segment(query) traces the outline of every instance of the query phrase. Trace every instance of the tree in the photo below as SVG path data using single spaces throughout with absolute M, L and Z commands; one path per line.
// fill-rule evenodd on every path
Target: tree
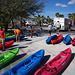
M 50 23 L 51 21 L 50 17 L 48 15 L 46 19 L 47 23 Z
M 70 20 L 71 18 L 71 14 L 69 12 L 68 17 Z
M 62 14 L 58 14 L 60 15 L 58 16 L 63 18 L 65 16 Z
M 44 15 L 43 14 L 41 18 L 42 22 L 43 24 L 45 19 Z
M 58 12 L 54 15 L 57 17 L 64 17 L 64 15 L 63 14 L 59 14 Z
M 75 23 L 75 13 L 72 13 L 72 25 L 74 25 Z
M 14 19 L 18 19 L 23 20 L 21 19 L 26 18 L 31 15 L 35 15 L 37 13 L 43 12 L 42 11 L 45 4 L 45 2 L 40 2 L 40 0 L 0 0 L 0 15 L 1 19 L 0 17 L 0 23 L 7 26 L 10 21 Z
M 69 12 L 68 17 L 71 21 L 72 19 L 72 25 L 74 25 L 75 23 L 75 13 L 70 14 Z
M 54 15 L 57 17 L 59 17 L 59 13 L 58 12 Z

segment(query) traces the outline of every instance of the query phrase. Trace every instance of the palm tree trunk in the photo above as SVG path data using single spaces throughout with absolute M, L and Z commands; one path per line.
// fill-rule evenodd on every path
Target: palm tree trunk
M 39 27 L 41 27 L 41 20 L 39 23 Z
M 22 27 L 22 21 L 20 21 L 20 27 Z
M 14 28 L 14 23 L 12 19 L 12 28 Z

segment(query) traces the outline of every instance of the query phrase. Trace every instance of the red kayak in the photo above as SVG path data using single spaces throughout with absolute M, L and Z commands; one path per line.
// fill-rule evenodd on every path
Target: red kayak
M 37 70 L 34 75 L 55 75 L 59 73 L 66 65 L 69 61 L 71 56 L 71 49 L 69 48 L 63 51 L 54 58 L 44 66 Z
M 72 41 L 70 42 L 74 47 L 75 45 L 75 36 Z
M 50 41 L 52 42 L 50 43 L 55 44 L 61 42 L 63 39 L 63 35 L 61 34 Z
M 14 40 L 6 42 L 5 43 L 5 47 L 10 47 L 14 42 Z M 3 49 L 3 47 L 4 46 L 0 45 L 0 49 Z

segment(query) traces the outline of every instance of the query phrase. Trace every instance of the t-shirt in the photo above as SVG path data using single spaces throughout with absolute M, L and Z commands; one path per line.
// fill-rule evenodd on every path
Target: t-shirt
M 4 37 L 5 31 L 4 30 L 0 30 L 0 38 L 2 39 L 6 37 Z
M 52 28 L 52 25 L 49 25 L 48 27 L 48 31 L 49 29 L 51 32 Z
M 20 29 L 18 25 L 17 24 L 15 28 L 14 26 L 14 29 Z
M 61 25 L 58 21 L 56 24 L 57 29 L 58 28 L 60 28 L 60 24 Z
M 72 25 L 70 23 L 69 28 L 70 29 L 71 29 Z

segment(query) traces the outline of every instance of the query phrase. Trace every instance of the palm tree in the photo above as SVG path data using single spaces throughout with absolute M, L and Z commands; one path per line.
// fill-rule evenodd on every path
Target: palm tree
M 41 18 L 42 23 L 43 25 L 45 18 L 43 14 Z
M 60 14 L 59 17 L 64 17 L 64 15 L 62 14 Z
M 47 23 L 50 23 L 51 21 L 50 17 L 48 15 L 46 19 Z
M 69 12 L 68 17 L 71 21 L 72 19 L 72 25 L 74 25 L 75 23 L 75 13 L 70 14 Z
M 59 17 L 59 13 L 58 12 L 54 15 L 57 17 Z
M 72 15 L 70 13 L 69 12 L 68 17 L 70 20 Z

